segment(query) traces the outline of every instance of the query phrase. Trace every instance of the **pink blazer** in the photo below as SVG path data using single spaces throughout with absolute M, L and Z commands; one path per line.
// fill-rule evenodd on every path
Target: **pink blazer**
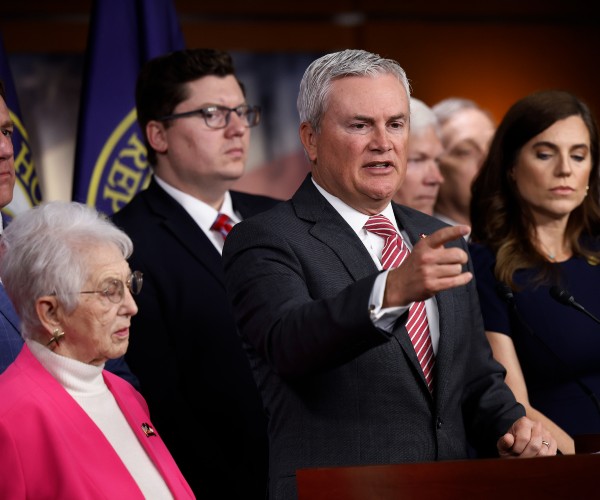
M 30 498 L 93 499 L 144 499 L 140 489 L 104 435 L 78 404 L 35 358 L 25 344 L 17 358 L 0 377 L 0 499 L 7 500 Z M 108 387 L 140 442 L 164 479 L 175 499 L 192 499 L 194 495 L 159 435 L 152 425 L 145 400 L 129 383 L 104 370 L 103 375 Z M 156 435 L 151 435 L 146 426 L 152 428 Z

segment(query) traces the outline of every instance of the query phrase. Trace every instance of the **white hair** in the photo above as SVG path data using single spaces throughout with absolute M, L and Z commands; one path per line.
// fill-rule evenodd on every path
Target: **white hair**
M 396 76 L 405 89 L 408 97 L 410 97 L 410 86 L 405 71 L 395 60 L 383 58 L 376 54 L 362 50 L 346 50 L 328 54 L 312 62 L 306 70 L 301 81 L 297 103 L 297 107 L 301 122 L 308 122 L 315 131 L 319 131 L 321 119 L 325 111 L 332 82 L 337 79 L 352 76 L 374 76 L 384 74 L 391 74 Z
M 0 258 L 0 275 L 7 292 L 21 320 L 22 337 L 28 338 L 43 329 L 36 311 L 36 299 L 44 295 L 55 294 L 67 312 L 74 310 L 79 302 L 78 292 L 89 277 L 87 250 L 103 245 L 115 244 L 126 260 L 134 250 L 131 239 L 105 216 L 88 206 L 75 202 L 52 201 L 44 203 L 17 215 L 4 231 L 1 241 Z

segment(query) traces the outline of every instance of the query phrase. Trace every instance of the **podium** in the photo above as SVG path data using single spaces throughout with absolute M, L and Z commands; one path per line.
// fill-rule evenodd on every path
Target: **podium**
M 297 474 L 298 500 L 421 500 L 439 499 L 448 500 L 483 499 L 487 500 L 528 499 L 567 499 L 600 498 L 600 455 L 594 454 L 516 459 L 487 459 L 387 465 L 298 469 Z
M 586 434 L 582 435 L 574 435 L 575 451 L 577 454 L 584 453 L 600 453 L 600 434 Z

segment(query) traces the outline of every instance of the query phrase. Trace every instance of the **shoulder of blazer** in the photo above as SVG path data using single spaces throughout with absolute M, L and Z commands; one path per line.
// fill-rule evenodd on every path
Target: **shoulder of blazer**
M 298 217 L 310 221 L 316 221 L 320 219 L 328 208 L 332 210 L 331 214 L 337 213 L 325 198 L 320 193 L 313 183 L 311 175 L 309 174 L 293 196 L 291 202 Z
M 243 218 L 247 218 L 267 210 L 275 206 L 282 201 L 277 199 L 266 196 L 247 193 L 236 191 L 230 191 L 234 210 L 236 210 Z
M 111 217 L 116 224 L 127 222 L 139 216 L 145 216 L 149 212 L 159 217 L 166 213 L 170 213 L 173 211 L 184 210 L 152 177 L 149 187 L 144 190 L 137 193 L 133 199 Z

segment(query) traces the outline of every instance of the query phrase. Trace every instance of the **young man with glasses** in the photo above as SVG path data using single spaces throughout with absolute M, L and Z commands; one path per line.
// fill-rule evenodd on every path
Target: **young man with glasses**
M 250 129 L 259 123 L 260 110 L 246 102 L 244 88 L 235 75 L 231 57 L 227 53 L 210 49 L 178 51 L 152 60 L 143 67 L 138 78 L 136 97 L 138 118 L 148 150 L 148 160 L 154 172 L 150 185 L 113 217 L 115 223 L 126 231 L 133 240 L 135 249 L 129 264 L 144 273 L 144 293 L 139 296 L 139 313 L 132 321 L 130 346 L 127 353 L 127 361 L 139 379 L 155 425 L 198 498 L 265 498 L 267 456 L 266 423 L 257 389 L 237 332 L 225 291 L 221 257 L 224 238 L 235 223 L 275 205 L 277 200 L 228 190 L 243 175 L 249 147 Z

